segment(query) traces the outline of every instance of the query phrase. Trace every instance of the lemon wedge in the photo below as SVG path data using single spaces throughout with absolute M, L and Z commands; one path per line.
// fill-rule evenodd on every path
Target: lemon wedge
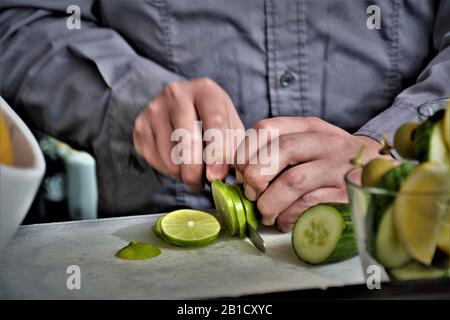
M 399 195 L 396 198 L 394 205 L 394 223 L 400 238 L 409 254 L 418 261 L 426 265 L 430 265 L 435 251 L 439 241 L 441 226 L 444 222 L 444 217 L 447 212 L 448 201 L 450 194 L 450 178 L 447 167 L 436 163 L 426 162 L 419 165 L 410 173 L 401 186 Z
M 10 133 L 9 133 L 6 120 L 2 112 L 0 112 L 0 164 L 7 165 L 12 165 L 14 160 L 13 154 L 13 150 L 11 140 Z

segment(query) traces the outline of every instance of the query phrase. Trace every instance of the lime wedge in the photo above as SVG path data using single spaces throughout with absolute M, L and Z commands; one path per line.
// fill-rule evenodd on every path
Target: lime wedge
M 394 222 L 400 238 L 409 254 L 418 261 L 426 265 L 430 265 L 432 259 L 438 243 L 440 228 L 447 210 L 447 204 L 450 187 L 450 179 L 448 174 L 448 170 L 445 166 L 430 162 L 426 162 L 417 166 L 406 178 L 403 182 L 400 188 L 400 193 L 396 198 L 394 205 Z M 427 196 L 422 194 L 427 192 Z
M 125 247 L 120 250 L 116 253 L 116 257 L 121 259 L 128 260 L 143 260 L 152 258 L 157 256 L 161 254 L 160 249 L 152 245 L 147 243 L 143 243 L 132 241 Z
M 195 210 L 183 209 L 174 211 L 166 215 L 160 222 L 162 234 L 171 243 L 180 246 L 201 246 L 210 244 L 216 240 L 220 231 L 220 224 L 214 216 L 206 212 Z
M 237 215 L 235 209 L 235 205 L 233 200 L 231 194 L 232 194 L 226 185 L 220 180 L 213 180 L 211 188 L 215 206 L 219 214 L 221 220 L 230 235 L 234 235 L 238 234 L 238 226 Z

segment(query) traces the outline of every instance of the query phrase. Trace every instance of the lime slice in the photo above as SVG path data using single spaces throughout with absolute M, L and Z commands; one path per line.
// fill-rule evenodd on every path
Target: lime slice
M 439 234 L 444 215 L 447 209 L 448 194 L 450 189 L 450 180 L 447 167 L 435 163 L 427 162 L 419 165 L 411 172 L 403 182 L 400 188 L 400 193 L 396 198 L 394 205 L 394 218 L 395 226 L 404 245 L 409 254 L 418 261 L 426 265 L 430 265 L 432 259 L 439 239 Z M 416 193 L 427 193 L 427 195 L 419 195 Z
M 170 243 L 163 233 L 161 228 L 161 224 L 162 220 L 165 216 L 160 216 L 162 217 L 158 218 L 157 222 L 153 225 L 152 230 L 156 236 L 160 238 L 162 240 L 166 242 Z
M 239 185 L 235 185 L 235 189 L 236 188 L 242 202 L 244 206 L 246 217 L 247 223 L 251 226 L 256 230 L 258 227 L 258 223 L 257 210 L 254 203 L 246 198 L 242 189 Z
M 153 245 L 147 243 L 143 243 L 132 241 L 125 247 L 121 249 L 116 253 L 116 257 L 121 259 L 128 260 L 143 260 L 152 258 L 157 256 L 161 254 L 161 250 Z
M 170 243 L 180 246 L 201 246 L 210 244 L 216 240 L 220 231 L 220 224 L 214 216 L 206 212 L 195 210 L 183 209 L 174 211 L 166 215 L 161 221 L 161 229 L 162 233 Z
M 242 240 L 245 236 L 246 234 L 246 226 L 247 222 L 245 210 L 243 202 L 242 202 L 238 192 L 238 186 L 234 185 L 227 185 L 228 190 L 229 188 L 229 193 L 232 200 L 234 204 L 235 211 L 237 219 L 237 234 Z
M 221 180 L 213 180 L 211 188 L 215 206 L 219 214 L 221 220 L 230 235 L 234 235 L 238 234 L 238 226 L 237 215 L 235 211 L 235 205 L 231 195 L 229 194 L 233 194 Z

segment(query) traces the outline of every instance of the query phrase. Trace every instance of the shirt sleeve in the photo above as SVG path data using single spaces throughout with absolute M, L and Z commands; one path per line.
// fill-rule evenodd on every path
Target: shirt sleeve
M 115 185 L 121 184 L 115 178 L 126 175 L 132 150 L 132 134 L 134 119 L 150 100 L 158 94 L 166 83 L 182 79 L 183 77 L 154 62 L 139 55 L 120 34 L 113 30 L 102 26 L 95 14 L 95 1 L 78 1 L 81 11 L 81 29 L 69 29 L 66 24 L 67 18 L 66 8 L 70 5 L 70 1 L 42 1 L 37 8 L 35 2 L 30 0 L 4 0 L 0 13 L 0 46 L 1 50 L 0 63 L 1 74 L 0 93 L 27 122 L 30 126 L 64 141 L 75 147 L 89 151 L 95 156 L 99 172 L 108 176 L 108 181 L 114 181 Z M 155 173 L 147 168 L 143 174 L 150 175 L 146 183 L 155 181 Z M 103 198 L 109 196 L 102 193 Z
M 395 99 L 392 106 L 372 119 L 358 130 L 355 134 L 369 136 L 375 139 L 379 140 L 382 134 L 386 133 L 391 141 L 396 129 L 403 123 L 409 121 L 418 121 L 417 107 L 423 103 L 433 100 L 450 96 L 450 1 L 440 1 L 439 5 L 437 8 L 433 34 L 433 46 L 436 52 L 433 58 L 420 74 L 415 84 L 402 91 Z

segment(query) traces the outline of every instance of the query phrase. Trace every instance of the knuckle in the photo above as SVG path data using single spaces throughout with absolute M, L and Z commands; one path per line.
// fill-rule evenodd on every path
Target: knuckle
M 255 165 L 249 165 L 245 168 L 244 177 L 244 181 L 249 184 L 253 187 L 259 190 L 261 189 L 263 183 L 261 180 L 261 176 L 259 171 Z
M 210 88 L 217 87 L 217 84 L 211 79 L 207 77 L 203 77 L 199 79 L 198 80 L 198 81 L 201 87 L 206 88 Z
M 313 192 L 309 192 L 309 193 L 304 194 L 301 199 L 301 203 L 300 205 L 304 210 L 313 206 L 319 203 L 320 201 L 317 197 Z
M 309 129 L 316 128 L 322 126 L 325 122 L 325 121 L 317 117 L 311 116 L 307 117 L 305 117 L 304 120 L 306 124 Z
M 209 118 L 208 120 L 210 128 L 222 128 L 226 126 L 227 126 L 228 122 L 224 115 L 224 113 L 220 112 L 218 112 L 208 116 Z
M 265 201 L 260 198 L 257 202 L 257 207 L 262 216 L 267 217 L 272 217 L 274 213 L 269 203 Z
M 151 118 L 158 115 L 159 114 L 161 109 L 157 103 L 150 103 L 148 106 L 147 111 L 150 117 Z
M 272 127 L 270 119 L 264 119 L 257 122 L 254 127 L 257 130 L 268 130 L 272 129 Z
M 348 192 L 347 194 L 346 188 L 344 184 L 343 182 L 340 186 L 339 184 L 336 193 L 336 202 L 341 202 L 346 203 L 349 201 L 348 196 Z
M 144 115 L 142 114 L 135 119 L 134 126 L 134 133 L 138 135 L 140 135 L 142 134 L 144 130 L 145 122 Z
M 307 176 L 303 173 L 301 172 L 297 172 L 293 170 L 288 170 L 280 177 L 282 181 L 288 188 L 297 193 L 301 191 L 304 187 L 308 180 Z
M 181 83 L 177 82 L 172 82 L 164 86 L 164 88 L 163 91 L 165 95 L 171 99 L 176 100 L 180 99 L 183 94 L 183 86 Z
M 291 135 L 284 135 L 279 138 L 279 147 L 280 149 L 288 154 L 290 154 L 296 149 L 297 145 L 295 137 Z

